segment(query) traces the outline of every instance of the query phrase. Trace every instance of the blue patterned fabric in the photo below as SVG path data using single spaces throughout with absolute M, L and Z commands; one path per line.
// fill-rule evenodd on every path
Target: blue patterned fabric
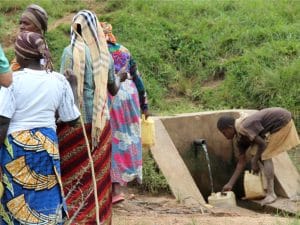
M 20 224 L 34 225 L 49 224 L 63 224 L 63 219 L 66 215 L 66 205 L 64 199 L 62 186 L 60 178 L 60 160 L 57 141 L 57 136 L 54 130 L 49 128 L 40 128 L 36 129 L 15 132 L 11 134 L 6 138 L 5 142 L 0 151 L 1 157 L 1 167 L 3 175 L 2 181 L 5 188 L 4 194 L 1 200 L 0 210 L 1 224 L 15 225 Z

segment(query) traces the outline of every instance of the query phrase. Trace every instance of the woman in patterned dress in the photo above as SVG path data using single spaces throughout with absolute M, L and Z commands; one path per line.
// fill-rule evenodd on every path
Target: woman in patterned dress
M 112 33 L 112 26 L 109 24 L 104 22 L 100 24 L 103 27 L 110 53 L 114 59 L 115 73 L 127 72 L 129 79 L 122 83 L 119 91 L 116 96 L 110 96 L 110 110 L 112 133 L 112 167 L 111 172 L 113 187 L 113 204 L 124 200 L 124 195 L 121 190 L 121 186 L 126 186 L 128 182 L 130 182 L 136 179 L 140 184 L 142 181 L 142 155 L 141 132 L 141 127 L 140 118 L 141 112 L 148 118 L 148 106 L 146 93 L 142 79 L 135 62 L 127 48 L 117 42 L 115 37 Z
M 111 161 L 111 130 L 109 120 L 109 114 L 107 104 L 107 88 L 111 94 L 115 95 L 119 88 L 120 82 L 126 78 L 126 74 L 119 74 L 120 76 L 114 76 L 114 67 L 113 60 L 109 54 L 104 35 L 97 18 L 93 12 L 86 10 L 82 10 L 74 16 L 71 29 L 72 36 L 70 45 L 65 48 L 63 53 L 61 65 L 61 72 L 64 74 L 66 69 L 71 69 L 77 78 L 78 84 L 78 103 L 82 116 L 84 127 L 79 124 L 72 128 L 65 126 L 60 126 L 58 131 L 60 151 L 62 162 L 62 180 L 65 192 L 67 196 L 67 204 L 70 217 L 69 223 L 74 224 L 95 225 L 97 220 L 103 224 L 111 224 L 112 207 L 111 198 L 111 179 L 110 175 Z M 93 185 L 93 180 L 91 172 L 91 164 L 88 156 L 86 143 L 84 137 L 83 130 L 85 128 L 91 147 L 97 190 L 94 194 Z M 95 196 L 98 197 L 99 210 L 96 207 Z
M 66 215 L 66 208 L 60 174 L 60 157 L 58 149 L 58 141 L 56 133 L 56 111 L 61 121 L 72 124 L 79 118 L 80 114 L 74 102 L 74 97 L 70 86 L 64 75 L 54 72 L 50 72 L 48 68 L 44 69 L 40 64 L 40 59 L 46 59 L 44 50 L 48 48 L 44 46 L 43 36 L 37 33 L 29 32 L 22 32 L 18 35 L 15 45 L 16 60 L 22 68 L 17 72 L 13 72 L 13 84 L 7 88 L 1 88 L 0 93 L 0 142 L 1 146 L 0 153 L 2 176 L 2 182 L 5 188 L 0 207 L 1 224 L 9 225 L 28 224 L 32 225 L 45 224 L 62 224 Z

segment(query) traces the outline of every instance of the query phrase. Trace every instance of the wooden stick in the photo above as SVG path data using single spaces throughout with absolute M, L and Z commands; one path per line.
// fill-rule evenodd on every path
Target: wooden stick
M 91 165 L 92 179 L 93 183 L 94 195 L 95 198 L 96 220 L 97 225 L 100 225 L 99 204 L 98 200 L 97 187 L 95 173 L 94 169 L 94 165 L 93 161 L 90 147 L 84 123 L 82 116 L 80 116 L 80 119 L 83 130 L 83 132 L 85 139 L 87 147 L 88 155 Z

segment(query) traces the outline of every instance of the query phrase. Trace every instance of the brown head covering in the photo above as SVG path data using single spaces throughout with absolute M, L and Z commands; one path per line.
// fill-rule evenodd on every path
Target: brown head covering
M 15 54 L 24 59 L 44 59 L 45 61 L 44 65 L 44 69 L 49 70 L 47 69 L 51 70 L 52 68 L 51 69 L 52 64 L 50 54 L 47 46 L 45 43 L 43 35 L 42 35 L 38 33 L 25 31 L 26 32 L 23 32 L 19 33 L 15 42 Z
M 35 4 L 30 4 L 25 10 L 22 15 L 23 16 L 29 19 L 41 32 L 44 35 L 47 30 L 48 18 L 47 12 L 41 7 Z
M 112 33 L 112 25 L 106 22 L 100 22 L 100 24 L 103 29 L 105 35 L 106 41 L 111 43 L 114 44 L 117 42 L 116 38 Z

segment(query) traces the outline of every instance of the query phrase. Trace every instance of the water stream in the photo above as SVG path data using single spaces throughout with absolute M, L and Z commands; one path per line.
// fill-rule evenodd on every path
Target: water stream
M 206 161 L 207 159 L 208 169 L 210 179 L 211 187 L 211 193 L 215 192 L 214 191 L 213 179 L 212 174 L 210 161 L 207 149 L 206 143 L 202 143 L 202 147 L 205 153 Z

